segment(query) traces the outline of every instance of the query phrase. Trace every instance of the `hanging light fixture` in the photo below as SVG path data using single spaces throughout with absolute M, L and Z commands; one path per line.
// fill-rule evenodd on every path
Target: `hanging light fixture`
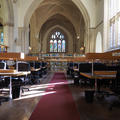
M 80 49 L 80 51 L 83 51 L 84 50 L 84 46 L 81 46 Z
M 29 48 L 30 51 L 32 49 L 30 45 Z
M 78 34 L 77 37 L 78 41 L 80 38 L 80 36 Z
M 84 54 L 85 48 L 86 47 L 82 46 L 80 48 L 80 53 L 83 54 Z

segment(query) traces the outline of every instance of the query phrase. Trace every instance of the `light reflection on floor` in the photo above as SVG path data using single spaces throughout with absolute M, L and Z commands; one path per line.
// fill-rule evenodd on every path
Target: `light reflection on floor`
M 71 84 L 71 82 L 66 82 L 68 81 L 64 82 L 60 82 L 50 83 L 46 84 L 36 85 L 29 86 L 29 91 L 24 91 L 23 94 L 22 92 L 20 96 L 22 97 L 15 99 L 16 100 L 27 99 L 35 97 L 42 96 L 50 94 L 55 94 L 56 92 L 54 89 L 55 86 L 58 85 L 64 85 Z M 50 90 L 51 91 L 47 92 L 45 90 L 46 88 Z
M 52 91 L 50 92 L 45 92 L 41 93 L 33 94 L 27 96 L 23 96 L 17 99 L 14 100 L 19 100 L 32 98 L 35 97 L 42 96 L 50 94 L 52 94 L 56 93 L 56 91 Z
M 54 88 L 56 85 L 63 85 L 72 84 L 72 81 L 68 81 L 64 82 L 60 82 L 50 83 L 43 84 L 31 85 L 25 86 L 26 89 L 27 88 L 29 88 L 29 92 L 28 90 L 25 90 L 23 89 L 25 91 L 23 92 L 24 93 L 20 92 L 20 98 L 14 99 L 17 100 L 18 100 L 30 98 L 41 96 L 48 95 L 46 94 L 51 94 L 55 93 Z M 2 95 L 8 97 L 9 95 L 9 88 L 3 88 L 5 89 L 0 89 L 1 93 L 1 95 L 4 94 Z M 46 93 L 45 90 L 45 89 L 49 89 L 51 91 Z M 25 87 L 23 86 L 24 87 L 21 87 L 21 90 L 22 92 L 22 89 L 23 88 Z

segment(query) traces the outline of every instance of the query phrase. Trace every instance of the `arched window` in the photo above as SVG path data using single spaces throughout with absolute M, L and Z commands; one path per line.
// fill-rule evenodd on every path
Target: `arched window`
M 109 39 L 107 41 L 107 48 L 108 50 L 115 49 L 120 47 L 120 0 L 111 0 L 107 1 L 109 2 L 108 6 L 109 10 L 109 16 L 108 20 L 110 21 L 108 21 L 109 25 Z
M 61 32 L 57 31 L 53 33 L 50 37 L 50 42 L 49 40 L 50 48 L 50 52 L 56 52 L 54 53 L 58 52 L 60 53 L 61 52 L 66 52 L 66 42 L 65 37 Z
M 53 52 L 53 45 L 54 41 L 52 40 L 50 40 L 50 52 Z

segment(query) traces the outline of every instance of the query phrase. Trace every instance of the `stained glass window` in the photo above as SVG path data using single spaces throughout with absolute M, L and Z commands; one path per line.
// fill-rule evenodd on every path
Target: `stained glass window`
M 1 32 L 1 38 L 0 42 L 2 45 L 4 41 L 3 38 L 3 32 Z
M 59 40 L 58 43 L 58 52 L 61 52 L 61 46 L 62 48 L 61 44 L 61 40 Z
M 65 52 L 65 40 L 63 40 L 62 43 L 62 52 Z
M 53 40 L 50 40 L 50 52 L 53 52 Z
M 56 52 L 54 53 L 59 52 L 65 52 L 66 50 L 66 43 L 64 35 L 60 32 L 58 31 L 54 32 L 51 36 L 50 41 L 50 52 Z
M 54 52 L 57 52 L 57 40 L 54 40 Z

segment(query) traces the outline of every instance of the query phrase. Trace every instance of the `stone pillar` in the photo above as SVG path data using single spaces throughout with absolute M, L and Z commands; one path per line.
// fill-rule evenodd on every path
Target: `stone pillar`
M 87 27 L 84 34 L 84 43 L 85 49 L 85 53 L 89 53 L 90 51 L 90 46 L 89 41 L 90 43 L 89 38 L 89 29 Z
M 41 53 L 42 49 L 42 38 L 40 33 L 39 37 L 39 41 L 38 39 L 39 43 L 39 50 Z
M 84 38 L 85 52 L 86 53 L 95 52 L 95 48 L 96 38 L 95 37 L 96 33 L 96 29 L 94 28 L 90 28 L 85 30 Z
M 89 31 L 89 43 L 90 51 L 88 52 L 95 52 L 95 47 L 96 43 L 95 45 L 96 41 L 96 37 L 95 39 L 96 32 L 96 29 L 94 28 L 90 28 Z
M 25 51 L 24 51 L 27 55 L 29 52 L 29 27 L 25 29 L 25 40 L 24 45 L 25 43 L 24 47 L 25 45 Z
M 24 52 L 25 50 L 24 42 L 25 36 L 24 28 L 23 27 L 19 27 L 18 30 L 18 38 L 16 44 L 16 51 L 19 52 Z
M 18 48 L 17 52 L 21 52 L 28 53 L 29 51 L 29 28 L 19 27 L 18 30 L 18 39 L 16 44 L 17 46 L 17 50 Z
M 15 43 L 15 42 L 13 38 L 13 25 L 11 25 L 5 24 L 3 28 L 4 34 L 4 45 L 7 45 L 8 47 L 8 52 L 15 52 L 15 45 L 14 47 Z
M 84 32 L 85 34 L 85 30 L 83 29 L 81 29 L 80 32 L 79 39 L 77 39 L 76 46 L 76 53 L 81 53 L 80 48 L 84 46 L 85 39 Z

